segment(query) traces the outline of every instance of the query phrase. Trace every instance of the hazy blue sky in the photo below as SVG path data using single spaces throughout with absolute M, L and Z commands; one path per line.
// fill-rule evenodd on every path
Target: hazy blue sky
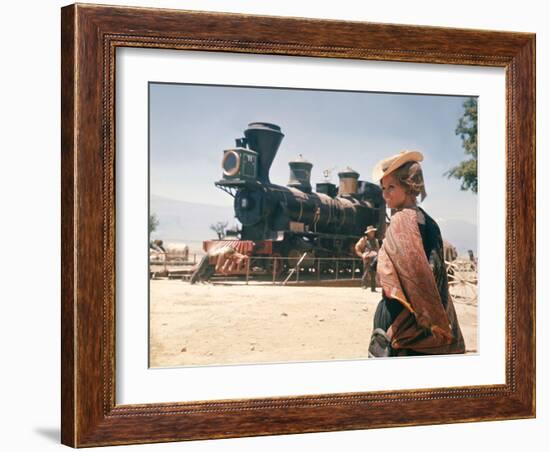
M 235 147 L 234 139 L 242 136 L 249 122 L 270 122 L 279 125 L 285 135 L 271 169 L 271 182 L 285 186 L 289 177 L 288 161 L 300 154 L 313 163 L 312 185 L 323 179 L 323 170 L 334 168 L 332 182 L 337 183 L 337 171 L 349 166 L 360 173 L 360 179 L 371 181 L 372 168 L 377 161 L 405 149 L 421 150 L 425 157 L 423 167 L 428 196 L 422 205 L 430 215 L 439 220 L 460 220 L 477 225 L 477 195 L 459 190 L 459 180 L 445 178 L 442 173 L 465 158 L 460 138 L 454 132 L 459 118 L 462 114 L 464 97 L 390 94 L 378 93 L 207 86 L 155 83 L 150 85 L 150 185 L 152 194 L 178 200 L 215 205 L 232 205 L 232 198 L 214 187 L 214 181 L 221 178 L 221 158 L 224 149 Z

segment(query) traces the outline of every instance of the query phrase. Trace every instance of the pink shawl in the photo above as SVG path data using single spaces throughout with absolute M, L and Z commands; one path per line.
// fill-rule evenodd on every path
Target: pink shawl
M 405 308 L 396 318 L 387 333 L 391 337 L 393 349 L 411 349 L 422 353 L 439 354 L 464 352 L 464 344 L 451 297 L 448 297 L 447 310 L 443 306 L 434 275 L 424 250 L 417 219 L 417 210 L 408 208 L 397 212 L 393 215 L 379 254 L 377 272 L 385 295 L 403 304 Z

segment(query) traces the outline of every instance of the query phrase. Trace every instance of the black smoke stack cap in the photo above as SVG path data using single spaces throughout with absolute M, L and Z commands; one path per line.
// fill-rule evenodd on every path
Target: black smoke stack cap
M 280 127 L 274 124 L 262 122 L 254 122 L 249 124 L 244 133 L 249 148 L 257 152 L 259 157 L 258 174 L 258 179 L 260 182 L 270 184 L 269 175 L 270 168 L 284 136 Z

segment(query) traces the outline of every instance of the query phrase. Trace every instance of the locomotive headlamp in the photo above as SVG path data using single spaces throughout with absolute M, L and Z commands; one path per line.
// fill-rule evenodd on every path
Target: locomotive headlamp
M 227 181 L 238 182 L 236 183 L 251 181 L 255 181 L 257 177 L 258 154 L 254 151 L 246 148 L 238 148 L 234 148 L 225 150 L 222 159 L 222 163 L 223 179 Z
M 226 176 L 234 176 L 238 174 L 240 168 L 241 160 L 240 154 L 233 150 L 225 151 L 222 161 L 223 174 Z

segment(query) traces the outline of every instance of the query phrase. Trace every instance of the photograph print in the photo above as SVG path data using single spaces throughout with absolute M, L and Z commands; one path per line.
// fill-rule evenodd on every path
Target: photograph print
M 149 82 L 149 367 L 154 368 L 438 356 L 478 353 L 478 243 L 477 98 L 468 96 L 165 83 Z

